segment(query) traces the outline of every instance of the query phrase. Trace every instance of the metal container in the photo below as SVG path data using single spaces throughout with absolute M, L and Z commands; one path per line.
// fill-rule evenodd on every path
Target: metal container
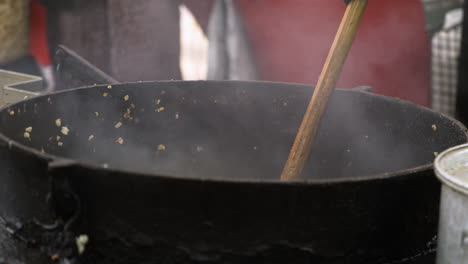
M 43 91 L 43 81 L 41 77 L 36 76 L 27 74 L 4 70 L 0 70 L 0 107 L 6 105 L 15 103 L 19 101 L 37 96 Z
M 435 171 L 438 178 L 443 182 L 441 196 L 439 230 L 439 237 L 437 259 L 437 264 L 462 263 L 468 263 L 468 144 L 464 144 L 449 149 L 440 154 L 435 161 Z

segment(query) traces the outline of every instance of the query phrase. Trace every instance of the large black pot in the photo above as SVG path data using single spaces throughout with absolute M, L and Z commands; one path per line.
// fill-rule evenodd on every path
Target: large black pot
M 364 92 L 337 90 L 326 113 L 310 159 L 301 181 L 284 183 L 278 180 L 312 91 L 310 87 L 291 84 L 252 82 L 187 82 L 173 81 L 101 86 L 66 91 L 21 102 L 0 111 L 0 240 L 0 256 L 29 263 L 49 263 L 48 257 L 80 261 L 86 263 L 432 263 L 438 212 L 439 185 L 432 172 L 434 153 L 467 141 L 466 129 L 452 119 L 413 104 Z M 74 238 L 81 233 L 90 237 L 83 255 L 77 258 Z M 57 118 L 71 131 L 65 136 L 56 124 Z M 62 219 L 55 226 L 45 225 L 55 219 Z

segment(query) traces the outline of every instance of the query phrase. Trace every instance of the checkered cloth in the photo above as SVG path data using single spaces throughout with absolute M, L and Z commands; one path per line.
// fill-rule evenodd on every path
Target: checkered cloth
M 440 31 L 433 36 L 432 41 L 432 90 L 432 108 L 436 111 L 452 116 L 454 116 L 455 112 L 457 89 L 457 83 L 458 61 L 460 50 L 462 35 L 462 26 L 461 25 L 445 30 Z

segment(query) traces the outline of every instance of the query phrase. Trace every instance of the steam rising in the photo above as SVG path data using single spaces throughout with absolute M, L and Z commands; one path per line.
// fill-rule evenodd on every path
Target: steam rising
M 5 123 L 15 119 L 14 126 L 0 126 L 3 133 L 23 143 L 56 155 L 88 162 L 102 166 L 162 175 L 203 178 L 268 179 L 278 180 L 312 91 L 311 87 L 287 86 L 278 84 L 214 83 L 199 82 L 187 83 L 170 82 L 161 84 L 145 83 L 134 85 L 116 85 L 110 90 L 105 86 L 66 92 L 52 95 L 49 103 L 45 96 L 12 106 L 1 113 L 1 122 Z M 303 178 L 340 178 L 366 176 L 411 168 L 432 162 L 434 153 L 466 140 L 462 130 L 450 120 L 415 106 L 359 92 L 345 91 L 336 91 L 325 115 Z M 23 137 L 24 127 L 35 127 L 31 141 Z M 7 112 L 25 108 L 28 112 L 10 116 Z M 68 128 L 67 134 L 60 133 L 64 126 Z M 61 127 L 57 127 L 56 119 L 61 119 Z M 102 96 L 104 90 L 108 93 L 106 97 Z M 122 99 L 125 95 L 129 96 L 127 101 Z M 154 111 L 163 107 L 164 111 Z

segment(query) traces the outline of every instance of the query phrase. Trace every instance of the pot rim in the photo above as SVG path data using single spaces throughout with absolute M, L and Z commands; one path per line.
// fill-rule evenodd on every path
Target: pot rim
M 450 173 L 450 172 L 443 164 L 446 159 L 450 159 L 452 155 L 459 153 L 463 150 L 468 151 L 468 143 L 458 145 L 448 149 L 438 155 L 434 162 L 434 167 L 435 173 L 438 179 L 444 184 L 453 189 L 466 195 L 468 195 L 468 180 L 465 181 L 461 180 Z M 468 168 L 467 164 L 460 164 L 460 168 L 464 167 Z M 467 163 L 468 161 L 468 154 L 467 156 Z
M 409 168 L 395 171 L 354 177 L 325 179 L 301 179 L 283 182 L 278 179 L 274 180 L 244 179 L 218 179 L 210 177 L 203 177 L 193 178 L 167 174 L 154 174 L 125 169 L 107 168 L 103 166 L 99 166 L 95 163 L 81 161 L 70 159 L 47 153 L 43 153 L 36 149 L 22 144 L 0 133 L 0 140 L 7 144 L 9 149 L 17 148 L 19 150 L 30 155 L 35 156 L 49 163 L 60 161 L 66 161 L 67 166 L 79 166 L 87 169 L 100 170 L 106 172 L 113 172 L 131 174 L 135 176 L 152 177 L 158 177 L 168 179 L 192 181 L 205 181 L 215 183 L 259 184 L 298 185 L 311 185 L 334 184 L 372 181 L 403 177 L 407 175 L 432 170 L 434 169 L 434 162 L 430 162 Z M 112 84 L 113 88 L 123 85 L 127 85 L 151 83 L 166 83 L 170 84 L 177 83 L 216 83 L 223 84 L 227 83 L 250 84 L 258 84 L 287 85 L 293 87 L 314 87 L 306 84 L 280 82 L 260 81 L 192 81 L 170 80 L 159 80 L 157 81 L 148 81 L 132 82 L 117 84 Z M 424 106 L 419 105 L 398 98 L 375 94 L 363 91 L 359 91 L 348 89 L 335 89 L 341 92 L 352 93 L 362 93 L 368 96 L 377 97 L 382 99 L 400 104 L 410 104 L 441 116 L 451 121 L 453 125 L 458 127 L 463 131 L 468 143 L 468 129 L 458 121 L 453 118 Z M 46 97 L 51 95 L 69 92 L 84 89 L 89 89 L 108 86 L 104 84 L 102 85 L 92 85 L 44 94 L 39 96 L 23 100 L 11 105 L 4 106 L 0 108 L 0 112 L 14 105 L 31 101 L 39 97 Z

